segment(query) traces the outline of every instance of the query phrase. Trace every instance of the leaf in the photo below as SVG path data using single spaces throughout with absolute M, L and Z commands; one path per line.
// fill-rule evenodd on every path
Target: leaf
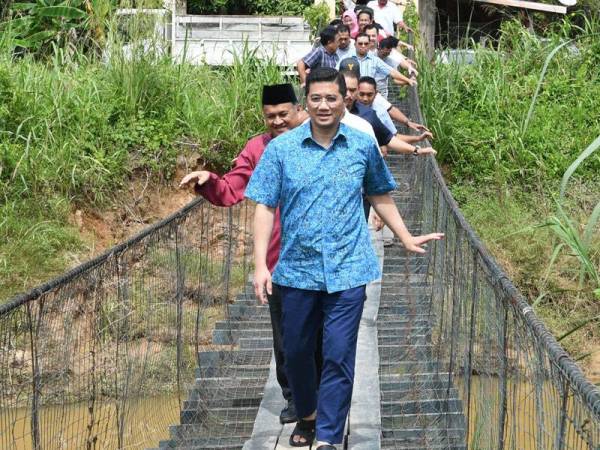
M 585 320 L 578 324 L 573 328 L 565 333 L 556 339 L 559 341 L 559 342 L 572 334 L 590 323 L 600 320 L 600 315 Z
M 60 17 L 70 19 L 81 19 L 86 17 L 86 13 L 79 9 L 67 6 L 49 6 L 36 9 L 36 15 L 43 17 Z
M 16 19 L 9 20 L 3 23 L 0 23 L 0 30 L 8 29 L 12 28 L 13 30 L 20 31 L 24 27 L 29 27 L 32 23 L 33 20 L 30 15 L 25 17 L 21 17 Z
M 595 151 L 600 147 L 600 136 L 598 136 L 578 157 L 567 169 L 564 174 L 561 182 L 560 191 L 560 199 L 563 199 L 565 194 L 566 186 L 570 178 L 580 164 Z
M 559 255 L 561 250 L 565 245 L 565 243 L 560 243 L 555 247 L 551 257 L 545 274 L 543 278 L 543 283 L 546 283 L 549 277 L 552 268 L 556 260 Z
M 16 11 L 20 11 L 29 10 L 36 7 L 38 5 L 35 3 L 15 3 L 11 6 L 11 10 Z
M 600 316 L 595 316 L 597 317 L 592 317 L 581 322 L 576 325 L 571 329 L 557 338 L 555 339 L 559 342 L 563 340 L 563 339 L 567 337 L 584 327 L 588 324 L 600 320 Z
M 36 43 L 44 41 L 56 36 L 57 32 L 58 31 L 49 30 L 45 30 L 47 31 L 41 31 L 33 34 L 29 36 L 27 36 L 26 40 L 32 43 Z
M 585 246 L 587 247 L 591 246 L 593 234 L 594 229 L 597 225 L 600 218 L 600 202 L 598 202 L 592 212 L 583 232 L 582 240 Z

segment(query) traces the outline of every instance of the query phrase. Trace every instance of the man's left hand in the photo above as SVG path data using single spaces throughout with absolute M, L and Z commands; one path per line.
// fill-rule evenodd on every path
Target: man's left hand
M 428 131 L 424 131 L 418 136 L 420 141 L 427 139 L 432 140 L 433 138 L 433 136 L 431 132 L 427 130 Z
M 425 126 L 412 121 L 410 121 L 405 125 L 409 128 L 413 129 L 417 131 L 425 131 L 429 132 L 430 130 Z
M 430 234 L 418 236 L 411 236 L 408 242 L 402 242 L 407 250 L 416 253 L 423 254 L 427 252 L 422 246 L 428 242 L 432 240 L 440 240 L 444 237 L 444 233 L 430 233 Z

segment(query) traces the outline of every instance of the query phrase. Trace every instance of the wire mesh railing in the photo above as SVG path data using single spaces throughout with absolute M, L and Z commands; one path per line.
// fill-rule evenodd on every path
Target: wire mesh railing
M 122 449 L 150 447 L 167 438 L 199 447 L 237 445 L 250 435 L 268 372 L 271 353 L 268 309 L 256 305 L 248 281 L 251 251 L 250 238 L 251 208 L 245 203 L 229 209 L 215 208 L 199 198 L 180 211 L 84 265 L 0 307 L 0 449 L 117 448 Z M 447 238 L 433 246 L 427 257 L 404 255 L 400 249 L 386 250 L 379 324 L 380 384 L 382 392 L 382 448 L 406 448 L 407 443 L 433 448 L 512 449 L 600 449 L 600 394 L 548 332 L 478 239 L 453 200 L 434 159 L 390 157 L 390 166 L 400 174 L 399 190 L 394 194 L 412 232 L 443 231 Z M 409 90 L 406 113 L 415 120 L 422 120 L 416 90 Z
M 160 439 L 167 439 L 170 425 L 179 423 L 188 390 L 201 370 L 215 372 L 231 366 L 237 343 L 231 340 L 212 340 L 218 327 L 228 322 L 232 298 L 241 291 L 244 296 L 250 268 L 250 209 L 245 203 L 233 208 L 216 208 L 197 198 L 180 211 L 106 253 L 37 289 L 0 306 L 0 449 L 116 448 L 123 449 L 157 446 Z M 228 394 L 225 383 L 206 384 L 196 398 L 204 405 L 215 399 L 224 402 Z M 204 424 L 212 423 L 205 436 L 215 435 L 224 417 L 207 413 L 203 416 Z M 228 333 L 226 325 L 218 330 Z M 216 353 L 221 358 L 207 358 Z
M 382 403 L 382 447 L 387 448 L 405 448 L 408 443 L 425 448 L 518 449 L 600 449 L 600 391 L 591 383 L 536 316 L 532 308 L 485 248 L 462 214 L 445 183 L 439 167 L 433 158 L 413 162 L 409 160 L 390 163 L 410 186 L 409 193 L 398 202 L 409 223 L 423 233 L 438 231 L 445 233 L 445 239 L 434 244 L 426 258 L 406 256 L 401 250 L 386 250 L 380 314 L 395 327 L 382 323 L 379 340 L 380 344 Z M 404 111 L 414 120 L 423 122 L 416 90 L 410 89 Z M 388 347 L 391 342 L 403 347 L 402 352 Z M 421 205 L 412 210 L 402 203 Z

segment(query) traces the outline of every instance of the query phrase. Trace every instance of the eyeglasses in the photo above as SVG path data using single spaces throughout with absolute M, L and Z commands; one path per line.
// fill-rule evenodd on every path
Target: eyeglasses
M 367 46 L 371 43 L 367 42 L 366 43 L 364 42 L 357 42 L 356 45 L 361 46 Z
M 322 96 L 314 95 L 316 96 L 309 96 L 308 98 L 308 102 L 315 106 L 319 106 L 324 100 L 326 104 L 330 106 L 334 105 L 339 99 L 339 97 L 337 96 L 332 95 Z

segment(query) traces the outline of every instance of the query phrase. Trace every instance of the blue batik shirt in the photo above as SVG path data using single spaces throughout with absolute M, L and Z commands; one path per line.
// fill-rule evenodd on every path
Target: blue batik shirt
M 312 138 L 310 121 L 272 140 L 265 150 L 252 176 L 245 192 L 246 197 L 273 208 L 279 205 L 281 214 L 282 242 L 280 257 L 273 276 L 273 282 L 285 286 L 303 289 L 336 292 L 367 284 L 381 276 L 378 260 L 372 247 L 363 209 L 362 195 L 380 195 L 396 189 L 396 183 L 371 136 L 341 123 L 329 149 L 325 149 Z

